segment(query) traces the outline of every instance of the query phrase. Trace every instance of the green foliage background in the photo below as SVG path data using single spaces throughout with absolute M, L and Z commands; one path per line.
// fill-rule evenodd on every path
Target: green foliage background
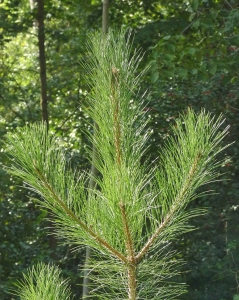
M 174 245 L 181 253 L 183 259 L 187 261 L 182 275 L 188 284 L 188 293 L 180 299 L 213 300 L 228 300 L 235 299 L 239 293 L 238 275 L 239 261 L 239 224 L 238 211 L 239 199 L 238 160 L 239 122 L 238 80 L 239 48 L 239 13 L 237 1 L 185 0 L 166 1 L 141 0 L 117 0 L 111 3 L 110 12 L 110 26 L 117 28 L 124 26 L 132 29 L 135 35 L 135 45 L 140 46 L 146 52 L 141 68 L 150 64 L 150 69 L 142 86 L 142 90 L 149 89 L 150 97 L 146 109 L 150 117 L 151 138 L 149 142 L 149 153 L 152 161 L 157 157 L 159 148 L 171 133 L 170 126 L 182 111 L 186 110 L 189 106 L 198 112 L 202 107 L 216 115 L 223 113 L 231 127 L 228 142 L 236 141 L 224 154 L 231 157 L 221 171 L 227 179 L 220 183 L 212 183 L 209 189 L 216 190 L 217 194 L 209 198 L 205 196 L 192 205 L 199 207 L 208 206 L 208 214 L 191 222 L 199 229 L 183 236 L 182 240 Z M 45 228 L 44 215 L 29 198 L 34 195 L 19 187 L 23 184 L 6 174 L 2 166 L 9 164 L 3 144 L 6 133 L 29 122 L 39 121 L 41 117 L 39 101 L 40 93 L 37 39 L 33 26 L 35 11 L 31 12 L 29 2 L 25 0 L 2 0 L 0 4 L 0 129 L 1 142 L 0 165 L 0 298 L 4 300 L 11 299 L 7 291 L 13 281 L 21 277 L 21 272 L 38 261 L 52 261 Z M 86 158 L 87 141 L 84 132 L 91 129 L 88 115 L 81 112 L 88 89 L 84 79 L 85 73 L 81 66 L 81 60 L 87 60 L 88 54 L 85 48 L 86 35 L 92 30 L 101 28 L 101 19 L 102 9 L 100 0 L 84 1 L 61 1 L 45 1 L 46 47 L 50 126 L 50 131 L 56 134 L 72 160 L 72 167 L 84 170 L 89 168 Z M 81 287 L 76 285 L 82 282 L 80 267 L 84 260 L 84 250 L 78 256 L 71 247 L 57 246 L 56 262 L 70 279 L 76 299 L 81 295 Z

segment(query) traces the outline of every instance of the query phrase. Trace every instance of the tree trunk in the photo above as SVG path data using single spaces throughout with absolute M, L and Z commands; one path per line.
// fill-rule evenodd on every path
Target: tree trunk
M 46 67 L 45 46 L 45 41 L 44 20 L 44 0 L 37 0 L 38 6 L 38 12 L 37 16 L 38 26 L 38 38 L 39 56 L 40 72 L 41 92 L 41 96 L 40 103 L 42 114 L 42 119 L 46 124 L 48 129 L 49 125 L 48 114 L 47 87 Z
M 109 9 L 109 0 L 103 0 L 103 5 L 102 20 L 102 32 L 105 34 L 107 34 L 109 25 L 108 19 Z
M 46 125 L 48 130 L 49 126 L 48 108 L 47 85 L 46 65 L 45 46 L 45 40 L 44 17 L 44 0 L 37 0 L 37 14 L 38 36 L 38 43 L 39 55 L 40 77 L 41 91 L 40 104 L 41 110 L 42 120 Z M 51 253 L 51 255 L 50 253 L 52 259 L 57 259 L 56 250 L 55 252 L 57 244 L 55 236 L 53 234 L 53 224 L 50 220 L 49 222 L 50 231 L 49 240 L 49 246 Z M 34 0 L 30 0 L 33 4 L 34 6 Z M 48 218 L 50 218 L 49 215 Z

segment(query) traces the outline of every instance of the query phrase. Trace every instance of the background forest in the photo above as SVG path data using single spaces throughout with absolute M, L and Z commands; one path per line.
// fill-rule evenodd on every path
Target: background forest
M 217 116 L 223 114 L 231 128 L 226 142 L 236 142 L 222 154 L 229 157 L 221 169 L 223 181 L 213 183 L 205 189 L 217 191 L 213 196 L 201 198 L 190 205 L 200 207 L 208 207 L 208 214 L 190 221 L 198 230 L 185 234 L 181 240 L 175 242 L 174 246 L 186 262 L 181 274 L 188 287 L 188 293 L 182 296 L 181 300 L 191 299 L 200 300 L 239 300 L 239 156 L 239 103 L 238 99 L 239 67 L 239 2 L 232 0 L 225 1 L 195 0 L 154 1 L 150 0 L 116 0 L 110 2 L 109 21 L 111 27 L 118 29 L 122 27 L 133 30 L 135 47 L 141 47 L 145 53 L 141 68 L 151 65 L 142 87 L 142 93 L 146 88 L 150 94 L 146 108 L 150 118 L 149 124 L 152 134 L 149 143 L 148 155 L 151 162 L 155 159 L 164 141 L 171 133 L 170 125 L 173 125 L 179 114 L 191 107 L 196 111 L 200 111 L 202 107 Z M 55 262 L 71 280 L 72 289 L 76 299 L 81 298 L 83 273 L 80 269 L 84 263 L 85 249 L 76 253 L 73 248 L 62 244 L 46 234 L 46 227 L 50 225 L 44 218 L 48 212 L 41 211 L 30 198 L 34 194 L 22 188 L 22 183 L 6 173 L 2 165 L 8 165 L 8 158 L 5 152 L 4 141 L 7 132 L 14 131 L 16 127 L 42 120 L 48 122 L 50 132 L 58 136 L 70 159 L 72 168 L 89 171 L 86 149 L 88 145 L 85 132 L 92 131 L 88 115 L 82 110 L 88 90 L 85 80 L 86 75 L 81 62 L 88 59 L 85 42 L 87 34 L 91 31 L 101 29 L 102 17 L 102 2 L 98 0 L 60 0 L 37 0 L 1 0 L 0 8 L 0 165 L 0 300 L 15 299 L 6 292 L 16 279 L 21 278 L 21 273 L 37 262 Z

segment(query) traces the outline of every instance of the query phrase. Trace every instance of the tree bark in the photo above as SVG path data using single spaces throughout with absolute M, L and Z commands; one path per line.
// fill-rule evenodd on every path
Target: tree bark
M 46 125 L 48 130 L 49 126 L 48 108 L 47 85 L 46 63 L 45 44 L 45 39 L 44 16 L 44 0 L 37 0 L 37 15 L 38 37 L 39 60 L 40 74 L 40 83 L 41 89 L 40 94 L 41 94 L 40 98 L 41 116 L 42 120 Z M 51 253 L 50 255 L 52 259 L 57 259 L 56 251 L 57 244 L 55 236 L 53 234 L 53 226 L 54 228 L 52 221 L 50 220 L 49 223 L 50 230 L 49 239 L 49 246 Z M 35 0 L 30 0 L 30 4 L 32 2 L 35 7 Z M 50 219 L 50 215 L 48 218 Z
M 41 92 L 41 96 L 40 103 L 42 114 L 42 119 L 46 124 L 48 129 L 49 126 L 48 111 L 47 86 L 46 66 L 45 45 L 45 40 L 44 19 L 44 0 L 37 0 L 38 6 L 37 20 L 38 22 L 38 38 L 39 56 L 40 74 Z
M 103 4 L 102 19 L 102 32 L 105 34 L 107 34 L 109 25 L 108 17 L 109 13 L 109 0 L 103 0 Z

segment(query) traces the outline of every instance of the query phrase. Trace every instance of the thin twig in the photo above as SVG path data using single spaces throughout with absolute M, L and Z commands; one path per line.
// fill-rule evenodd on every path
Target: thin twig
M 59 197 L 55 192 L 45 177 L 42 173 L 36 166 L 34 163 L 34 166 L 35 170 L 45 186 L 49 191 L 55 200 L 66 213 L 73 220 L 80 225 L 81 229 L 82 228 L 92 237 L 102 246 L 106 249 L 117 258 L 124 262 L 125 263 L 127 263 L 127 258 L 110 245 L 82 221 L 77 218 L 76 216 L 66 205 Z
M 198 165 L 198 163 L 201 157 L 201 156 L 200 152 L 196 157 L 192 167 L 191 168 L 186 182 L 186 186 L 182 188 L 182 189 L 179 194 L 179 195 L 175 200 L 170 211 L 163 222 L 162 222 L 152 235 L 145 244 L 136 256 L 136 261 L 139 262 L 149 249 L 157 238 L 161 232 L 172 218 L 178 206 L 181 202 L 183 198 L 190 186 L 190 184 L 195 173 Z
M 119 116 L 119 101 L 117 93 L 117 88 L 119 85 L 119 71 L 114 67 L 112 67 L 112 81 L 111 85 L 112 93 L 111 97 L 112 97 L 113 114 L 114 124 L 114 138 L 116 151 L 117 161 L 118 165 L 121 165 L 121 132 Z
M 63 120 L 62 124 L 56 128 L 56 132 L 57 132 L 62 129 L 62 128 L 66 122 L 70 119 L 79 108 L 80 107 L 80 103 L 73 112 L 66 118 L 64 119 L 66 120 Z
M 198 12 L 197 11 L 197 15 L 195 19 L 191 21 L 189 25 L 184 28 L 181 32 L 180 35 L 184 34 L 195 22 L 199 19 L 202 9 Z

